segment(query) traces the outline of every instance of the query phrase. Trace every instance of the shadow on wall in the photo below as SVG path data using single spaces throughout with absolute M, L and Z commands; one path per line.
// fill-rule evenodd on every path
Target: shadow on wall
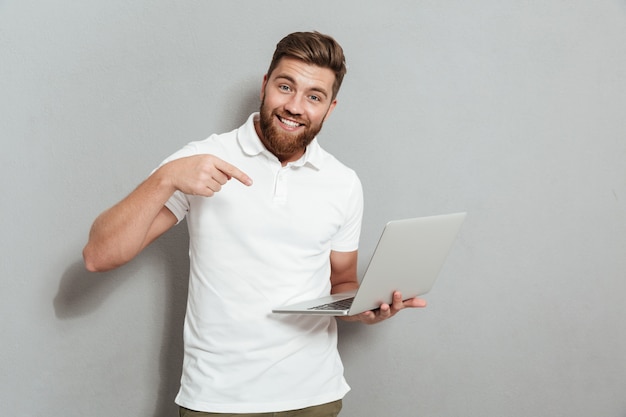
M 173 401 L 179 387 L 183 354 L 182 336 L 188 285 L 188 236 L 186 222 L 184 221 L 162 236 L 143 252 L 149 257 L 157 256 L 164 261 L 165 269 L 163 274 L 165 289 L 165 301 L 162 310 L 164 314 L 159 366 L 160 379 L 156 403 L 153 417 L 164 417 L 178 414 L 178 409 Z M 133 262 L 111 271 L 102 273 L 91 273 L 85 270 L 82 260 L 74 263 L 67 269 L 61 278 L 58 292 L 53 301 L 56 316 L 60 319 L 70 319 L 85 316 L 98 309 L 117 288 L 147 261 Z M 97 279 L 93 278 L 97 274 Z
M 69 319 L 76 318 L 87 315 L 98 309 L 101 305 L 125 280 L 128 276 L 133 274 L 139 267 L 136 263 L 132 262 L 115 270 L 109 272 L 99 273 L 97 279 L 93 279 L 95 274 L 91 273 L 86 270 L 82 261 L 78 261 L 68 268 L 61 279 L 58 292 L 54 300 L 54 306 L 56 317 L 60 319 Z

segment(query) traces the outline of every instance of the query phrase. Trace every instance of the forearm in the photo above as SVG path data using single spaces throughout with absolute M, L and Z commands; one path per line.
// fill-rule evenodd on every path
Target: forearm
M 333 294 L 351 291 L 358 289 L 359 285 L 357 281 L 355 280 L 353 281 L 344 282 L 337 284 L 333 285 L 331 288 L 331 294 Z
M 331 260 L 331 294 L 352 291 L 358 289 L 359 285 L 357 277 L 357 265 L 358 253 L 357 251 L 349 252 L 339 252 L 331 251 L 330 262 Z M 341 317 L 343 320 L 352 321 L 352 317 Z
M 157 170 L 129 195 L 123 200 L 100 215 L 95 221 L 90 231 L 89 240 L 83 251 L 83 255 L 87 269 L 93 271 L 100 271 L 112 269 L 121 265 L 132 259 L 156 237 L 153 225 L 168 198 L 173 194 L 174 190 Z

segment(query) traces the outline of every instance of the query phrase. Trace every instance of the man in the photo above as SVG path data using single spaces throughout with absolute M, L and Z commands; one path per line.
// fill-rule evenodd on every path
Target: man
M 233 415 L 280 412 L 285 416 L 337 416 L 347 387 L 337 349 L 337 331 L 335 318 L 271 314 L 272 306 L 357 288 L 357 250 L 363 208 L 361 183 L 355 173 L 322 149 L 315 138 L 337 103 L 336 97 L 346 70 L 343 50 L 331 37 L 316 33 L 292 33 L 279 42 L 261 88 L 261 109 L 237 130 L 189 144 L 170 157 L 125 199 L 99 216 L 93 224 L 83 255 L 87 269 L 94 271 L 110 270 L 132 259 L 160 235 L 187 216 L 190 239 L 190 267 L 189 295 L 184 330 L 185 351 L 181 387 L 176 399 L 182 416 Z M 389 318 L 405 307 L 425 307 L 423 299 L 404 300 L 398 292 L 390 305 L 384 304 L 378 309 L 345 319 L 371 324 Z

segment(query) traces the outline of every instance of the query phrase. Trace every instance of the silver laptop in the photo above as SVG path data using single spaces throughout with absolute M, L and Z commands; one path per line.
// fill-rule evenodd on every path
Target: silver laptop
M 272 312 L 277 313 L 332 315 L 336 316 L 353 315 L 369 310 L 377 309 L 383 303 L 390 304 L 394 291 L 400 291 L 404 299 L 420 296 L 430 291 L 456 238 L 467 213 L 455 213 L 443 215 L 390 221 L 385 226 L 358 290 L 344 293 L 339 293 L 307 301 L 275 308 Z

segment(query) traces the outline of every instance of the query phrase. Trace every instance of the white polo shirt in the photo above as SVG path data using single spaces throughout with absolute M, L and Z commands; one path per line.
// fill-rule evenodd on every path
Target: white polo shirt
M 320 147 L 316 139 L 309 146 L 301 159 L 282 167 L 277 158 L 265 149 L 255 131 L 253 121 L 257 114 L 253 114 L 242 127 L 234 131 L 189 144 L 166 160 L 204 153 L 213 154 L 241 169 L 253 179 L 254 184 L 248 188 L 233 178 L 214 197 L 206 198 L 175 193 L 166 205 L 181 221 L 186 215 L 190 237 L 190 270 L 189 293 L 184 329 L 185 352 L 181 385 L 176 401 L 180 406 L 199 411 L 234 413 L 269 412 L 303 408 L 340 399 L 350 390 L 343 376 L 343 367 L 337 351 L 337 331 L 335 318 L 272 314 L 271 309 L 276 306 L 328 294 L 330 290 L 330 251 L 355 251 L 358 246 L 363 206 L 362 187 L 357 175 Z

